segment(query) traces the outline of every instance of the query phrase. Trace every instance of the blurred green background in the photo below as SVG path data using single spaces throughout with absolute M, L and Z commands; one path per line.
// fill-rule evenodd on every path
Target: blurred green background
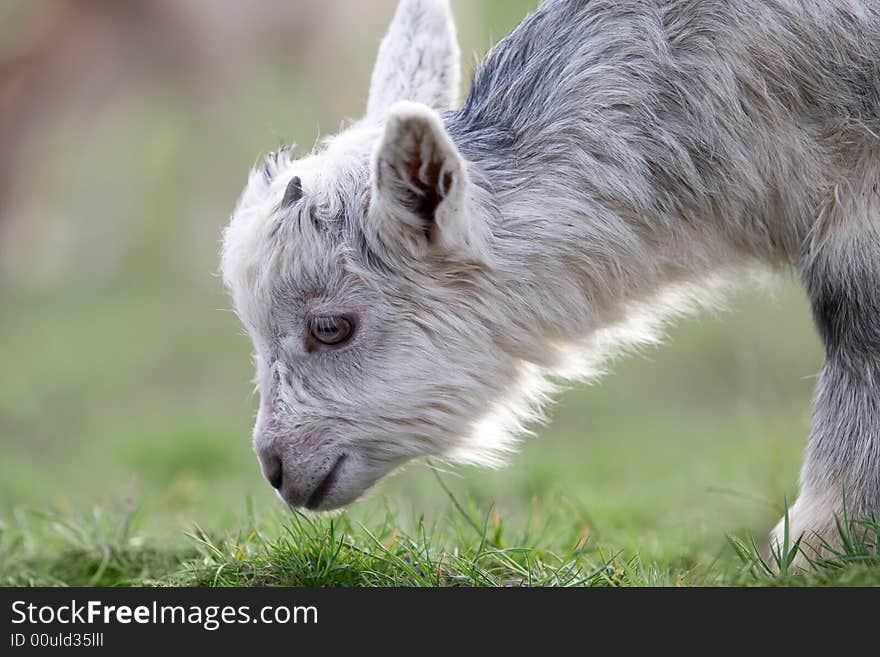
M 182 527 L 234 527 L 250 497 L 257 512 L 281 507 L 263 479 L 248 442 L 257 400 L 252 391 L 249 347 L 216 275 L 220 232 L 258 155 L 290 141 L 305 146 L 362 111 L 374 52 L 394 8 L 392 0 L 150 2 L 5 0 L 0 5 L 0 372 L 0 519 L 21 508 L 81 513 L 93 506 L 139 508 L 143 532 L 158 540 L 179 541 Z M 549 426 L 541 427 L 504 471 L 457 469 L 449 484 L 484 510 L 494 503 L 508 524 L 527 523 L 551 510 L 559 532 L 658 558 L 716 553 L 728 532 L 763 533 L 780 516 L 784 495 L 792 500 L 809 420 L 809 396 L 822 357 L 803 294 L 792 280 L 784 278 L 770 290 L 731 298 L 730 311 L 684 320 L 670 330 L 666 345 L 614 363 L 610 374 L 592 386 L 579 387 L 561 397 Z M 348 512 L 359 518 L 388 503 L 401 514 L 403 523 L 450 512 L 447 497 L 426 467 L 415 464 Z M 468 76 L 473 62 L 535 6 L 533 0 L 454 1 Z

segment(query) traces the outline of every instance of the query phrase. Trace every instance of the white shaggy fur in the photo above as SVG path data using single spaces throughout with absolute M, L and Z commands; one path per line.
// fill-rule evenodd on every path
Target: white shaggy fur
M 438 109 L 451 109 L 457 104 L 460 81 L 460 52 L 450 9 L 447 2 L 404 0 L 399 6 L 387 35 L 382 41 L 371 81 L 366 116 L 382 121 L 392 104 L 404 99 Z

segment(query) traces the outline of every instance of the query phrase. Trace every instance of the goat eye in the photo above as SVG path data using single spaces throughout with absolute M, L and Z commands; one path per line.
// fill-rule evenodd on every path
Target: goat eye
M 353 329 L 352 323 L 344 317 L 340 316 L 321 316 L 312 318 L 310 326 L 310 332 L 312 337 L 319 342 L 326 345 L 339 345 L 349 338 Z

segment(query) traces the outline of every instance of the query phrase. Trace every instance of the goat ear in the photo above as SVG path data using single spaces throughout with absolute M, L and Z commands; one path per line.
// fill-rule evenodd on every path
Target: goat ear
M 394 105 L 390 110 L 381 139 L 373 158 L 373 201 L 371 212 L 383 240 L 403 245 L 415 256 L 433 247 L 453 252 L 473 247 L 479 241 L 475 236 L 468 208 L 469 184 L 465 163 L 437 113 L 424 105 L 405 101 Z
M 381 44 L 372 76 L 367 109 L 367 117 L 381 118 L 395 102 L 406 100 L 422 103 L 437 110 L 451 110 L 457 101 L 460 78 L 460 53 L 448 0 L 401 0 L 387 34 Z

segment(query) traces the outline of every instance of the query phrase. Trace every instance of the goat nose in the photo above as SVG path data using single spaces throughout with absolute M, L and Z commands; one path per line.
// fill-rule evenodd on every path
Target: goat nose
M 261 463 L 264 476 L 273 488 L 280 490 L 283 483 L 283 465 L 280 457 L 273 449 L 260 450 L 259 457 Z

